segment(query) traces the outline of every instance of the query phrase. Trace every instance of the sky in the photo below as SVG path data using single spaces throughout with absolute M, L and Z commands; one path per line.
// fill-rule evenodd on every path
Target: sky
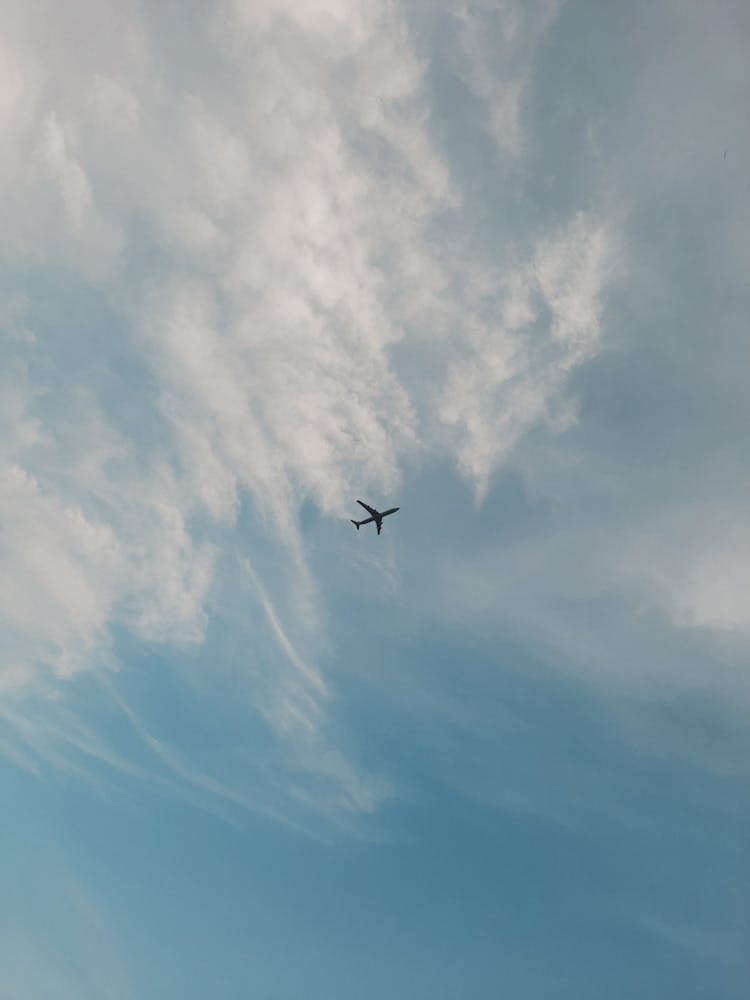
M 641 0 L 619 5 L 583 0 L 218 0 L 181 2 L 6 0 L 0 12 L 0 552 L 0 996 L 4 1000 L 173 998 L 513 998 L 740 1000 L 750 988 L 750 450 L 750 120 L 750 14 L 743 0 Z M 352 529 L 358 500 L 401 510 L 376 531 Z

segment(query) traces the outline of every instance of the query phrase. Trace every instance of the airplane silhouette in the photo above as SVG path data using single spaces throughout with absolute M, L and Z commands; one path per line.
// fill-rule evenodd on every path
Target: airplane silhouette
M 360 526 L 375 521 L 378 535 L 381 531 L 383 518 L 398 511 L 400 508 L 396 507 L 383 512 L 379 512 L 360 500 L 355 501 L 366 509 L 371 516 L 361 521 L 352 520 L 358 531 Z

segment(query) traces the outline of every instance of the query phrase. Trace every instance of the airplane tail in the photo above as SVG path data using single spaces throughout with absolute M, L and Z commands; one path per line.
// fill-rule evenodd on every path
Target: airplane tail
M 352 522 L 356 527 L 358 531 L 360 527 L 360 523 L 354 520 L 351 520 L 351 524 Z

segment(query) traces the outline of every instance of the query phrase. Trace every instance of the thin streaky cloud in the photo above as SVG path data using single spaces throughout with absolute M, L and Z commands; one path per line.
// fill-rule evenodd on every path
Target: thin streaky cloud
M 283 628 L 273 605 L 260 579 L 247 558 L 242 558 L 241 564 L 247 576 L 253 583 L 265 615 L 279 646 L 289 661 L 299 673 L 315 690 L 319 696 L 324 697 L 326 693 L 325 683 L 319 672 L 314 668 L 309 666 L 299 655 Z

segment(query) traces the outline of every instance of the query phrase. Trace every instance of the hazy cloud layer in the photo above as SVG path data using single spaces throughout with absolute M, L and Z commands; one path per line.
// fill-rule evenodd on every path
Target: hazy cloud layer
M 343 515 L 355 492 L 391 493 L 418 456 L 449 456 L 482 499 L 495 469 L 535 424 L 562 429 L 574 418 L 565 390 L 570 371 L 597 352 L 616 239 L 602 207 L 575 206 L 569 217 L 489 249 L 476 236 L 472 197 L 435 134 L 439 113 L 405 10 L 396 4 L 228 3 L 198 8 L 176 30 L 140 5 L 77 5 L 75 17 L 53 5 L 10 4 L 4 11 L 3 232 L 0 247 L 7 269 L 4 321 L 7 354 L 2 503 L 5 553 L 3 687 L 19 693 L 32 678 L 66 677 L 108 660 L 114 625 L 152 641 L 190 643 L 203 638 L 215 579 L 216 525 L 233 529 L 245 500 L 275 537 L 294 581 L 284 603 L 307 636 L 321 626 L 319 599 L 297 520 L 306 499 L 326 514 Z M 523 155 L 522 89 L 533 75 L 535 46 L 553 14 L 533 23 L 519 5 L 434 14 L 452 25 L 469 87 L 481 102 L 499 155 Z M 323 725 L 312 669 L 299 675 L 311 707 L 296 716 L 301 727 Z M 78 295 L 96 303 L 99 324 L 85 332 L 74 328 Z M 135 402 L 109 392 L 122 364 L 129 367 Z M 501 76 L 482 40 L 486 24 L 502 39 Z M 282 697 L 276 726 L 288 730 L 291 709 Z M 277 637 L 285 635 L 275 613 L 265 618 Z
M 372 811 L 390 792 L 389 781 L 359 771 L 334 720 L 335 691 L 322 665 L 329 650 L 326 596 L 303 525 L 305 510 L 344 520 L 355 496 L 391 497 L 430 466 L 457 473 L 476 504 L 486 501 L 503 472 L 519 476 L 528 495 L 546 507 L 540 535 L 504 539 L 497 520 L 481 554 L 426 545 L 417 555 L 424 604 L 459 620 L 518 621 L 575 657 L 600 664 L 607 637 L 568 601 L 600 597 L 656 614 L 670 625 L 747 632 L 745 478 L 719 470 L 695 507 L 683 499 L 694 486 L 687 467 L 719 452 L 720 424 L 702 419 L 721 396 L 735 400 L 729 456 L 747 409 L 719 357 L 748 360 L 731 317 L 712 351 L 703 332 L 727 300 L 741 316 L 740 276 L 748 251 L 738 213 L 728 209 L 747 150 L 746 137 L 729 146 L 727 189 L 708 220 L 687 207 L 723 162 L 720 150 L 704 165 L 689 121 L 670 113 L 703 22 L 695 7 L 681 24 L 680 45 L 662 59 L 647 38 L 647 70 L 633 83 L 625 58 L 589 10 L 548 3 L 449 4 L 229 2 L 193 6 L 182 20 L 138 3 L 6 4 L 2 16 L 0 185 L 3 348 L 0 519 L 4 566 L 0 684 L 18 735 L 67 724 L 23 703 L 30 694 L 54 702 L 76 676 L 114 671 L 120 638 L 186 656 L 203 647 L 218 686 L 241 673 L 243 711 L 266 721 L 287 792 L 336 814 Z M 211 761 L 185 761 L 129 709 L 137 739 L 170 771 L 207 789 Z M 584 21 L 613 72 L 564 59 L 565 41 Z M 693 352 L 698 360 L 681 373 L 703 401 L 701 414 L 683 405 L 672 362 Z M 716 92 L 741 94 L 747 80 L 731 47 Z M 399 587 L 398 563 L 386 541 L 372 568 Z M 658 394 L 665 384 L 681 426 L 659 419 Z M 608 95 L 578 88 L 589 70 L 614 88 Z M 728 244 L 734 257 L 723 272 L 708 259 Z M 246 804 L 261 768 L 235 796 Z M 13 744 L 15 754 L 35 754 L 31 738 Z M 35 745 L 41 759 L 54 759 L 47 737 Z M 703 238 L 703 257 L 687 259 Z
M 594 0 L 220 0 L 180 3 L 8 0 L 0 13 L 0 771 L 3 787 L 0 983 L 11 996 L 391 995 L 532 997 L 745 996 L 748 977 L 746 874 L 750 521 L 749 493 L 750 21 L 743 0 L 640 0 L 613 6 Z M 381 535 L 349 524 L 356 498 L 400 509 Z

